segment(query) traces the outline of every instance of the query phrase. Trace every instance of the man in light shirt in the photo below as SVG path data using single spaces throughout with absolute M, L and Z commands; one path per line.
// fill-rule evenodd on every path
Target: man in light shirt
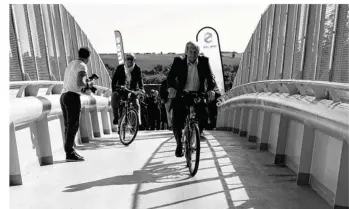
M 64 135 L 65 139 L 64 149 L 66 153 L 66 161 L 84 161 L 84 158 L 77 153 L 76 152 L 73 147 L 74 145 L 74 140 L 79 127 L 79 123 L 81 108 L 81 102 L 80 100 L 81 90 L 86 87 L 87 67 L 91 51 L 88 47 L 81 47 L 78 52 L 79 58 L 70 62 L 66 68 L 64 76 L 63 93 L 61 94 L 60 101 L 62 112 L 64 117 L 65 133 Z
M 171 106 L 173 109 L 173 116 L 172 120 L 173 130 L 177 144 L 175 155 L 182 158 L 183 154 L 181 137 L 182 139 L 182 131 L 184 127 L 185 119 L 185 104 L 180 99 L 180 95 L 184 92 L 197 92 L 199 93 L 207 91 L 209 99 L 210 100 L 214 99 L 215 94 L 214 89 L 216 83 L 210 67 L 209 60 L 206 56 L 198 56 L 200 52 L 197 44 L 193 42 L 187 42 L 184 57 L 175 57 L 167 78 L 168 86 L 169 98 L 173 99 Z M 196 108 L 199 123 L 200 135 L 205 127 L 207 122 L 207 115 L 206 106 L 200 105 Z

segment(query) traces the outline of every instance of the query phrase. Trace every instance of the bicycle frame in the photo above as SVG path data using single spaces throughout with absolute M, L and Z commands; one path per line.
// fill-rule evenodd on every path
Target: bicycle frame
M 195 95 L 192 97 L 189 96 L 190 98 L 189 104 L 186 105 L 185 110 L 187 114 L 186 117 L 184 129 L 184 134 L 187 134 L 186 139 L 187 140 L 183 141 L 184 146 L 186 146 L 186 150 L 189 146 L 187 145 L 190 144 L 191 137 L 193 137 L 189 134 L 192 133 L 192 128 L 191 124 L 195 123 L 198 124 L 198 120 L 196 112 L 195 104 L 197 104 L 201 102 L 201 100 L 205 101 L 206 97 L 205 99 L 204 96 L 200 95 Z M 197 101 L 198 100 L 200 101 Z
M 126 107 L 126 112 L 122 111 L 118 112 L 121 113 L 118 115 L 122 116 L 123 113 L 127 113 L 128 109 L 133 108 L 135 109 L 138 114 L 138 120 L 140 125 L 142 124 L 141 119 L 141 115 L 140 111 L 141 111 L 139 99 L 137 98 L 136 97 L 136 101 L 138 101 L 138 108 L 135 108 L 134 104 L 131 106 L 132 101 L 131 100 L 130 94 L 132 94 L 139 95 L 134 91 L 130 90 L 126 88 L 122 88 L 121 86 L 117 85 L 116 87 L 121 90 L 127 92 L 127 99 L 120 102 L 124 103 L 121 105 L 120 106 L 121 108 Z M 127 104 L 124 104 L 125 102 Z M 127 123 L 127 118 L 126 121 Z

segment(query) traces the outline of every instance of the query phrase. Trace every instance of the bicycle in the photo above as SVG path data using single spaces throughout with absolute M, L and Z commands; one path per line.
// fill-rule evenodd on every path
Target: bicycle
M 183 148 L 186 159 L 187 166 L 192 177 L 196 175 L 199 167 L 200 155 L 200 134 L 198 124 L 198 120 L 196 114 L 195 105 L 202 102 L 206 103 L 205 93 L 188 92 L 190 93 L 184 93 L 181 95 L 181 99 L 185 99 L 186 103 L 185 110 L 187 114 L 185 121 L 184 131 L 182 139 Z
M 121 98 L 119 111 L 122 113 L 119 122 L 119 129 L 118 131 L 121 143 L 127 146 L 128 145 L 132 143 L 136 137 L 139 129 L 139 116 L 138 111 L 135 105 L 132 101 L 132 97 L 140 93 L 118 86 L 116 87 L 122 91 L 128 92 L 127 93 L 127 98 L 122 99 Z

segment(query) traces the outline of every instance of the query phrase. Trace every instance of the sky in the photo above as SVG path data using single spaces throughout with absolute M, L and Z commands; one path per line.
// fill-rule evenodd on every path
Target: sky
M 67 3 L 63 4 L 77 22 L 89 39 L 91 43 L 98 53 L 116 53 L 116 44 L 114 34 L 114 30 L 119 30 L 122 35 L 125 52 L 142 53 L 148 52 L 163 53 L 173 52 L 178 53 L 183 53 L 185 45 L 188 41 L 195 41 L 197 32 L 203 27 L 208 26 L 213 27 L 218 33 L 220 39 L 221 51 L 232 51 L 243 52 L 245 49 L 251 36 L 268 4 L 204 4 L 202 5 L 196 4 L 117 4 L 105 3 L 101 4 L 81 3 L 77 4 Z

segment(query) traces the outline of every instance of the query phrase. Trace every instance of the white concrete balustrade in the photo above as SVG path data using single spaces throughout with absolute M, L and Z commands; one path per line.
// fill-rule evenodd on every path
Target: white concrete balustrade
M 297 175 L 297 185 L 309 185 L 334 208 L 349 208 L 348 180 L 349 176 L 348 169 L 349 113 L 349 85 L 329 82 L 298 80 L 269 80 L 245 84 L 232 89 L 219 99 L 217 125 L 217 129 L 231 130 L 235 133 L 248 137 L 249 141 L 258 143 L 260 151 L 267 150 L 274 155 L 274 163 L 289 166 Z
M 22 173 L 27 171 L 34 163 L 42 166 L 53 164 L 56 153 L 63 150 L 64 142 L 64 122 L 60 104 L 60 97 L 62 82 L 40 82 L 21 82 L 11 83 L 12 87 L 12 97 L 10 97 L 10 118 L 9 122 L 10 138 L 10 186 L 23 184 L 22 179 Z M 112 123 L 113 116 L 110 104 L 110 90 L 102 87 L 97 87 L 97 91 L 95 95 L 83 95 L 80 97 L 82 106 L 79 130 L 75 140 L 75 144 L 88 143 L 94 137 L 101 137 L 101 131 L 104 134 L 111 134 L 111 131 L 117 131 Z

